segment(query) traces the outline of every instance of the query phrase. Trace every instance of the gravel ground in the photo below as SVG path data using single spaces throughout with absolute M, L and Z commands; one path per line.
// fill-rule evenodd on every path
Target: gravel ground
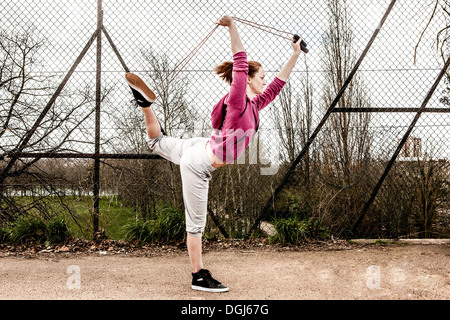
M 60 299 L 107 300 L 125 299 L 140 300 L 285 300 L 333 299 L 344 300 L 350 299 L 371 300 L 448 300 L 450 296 L 450 245 L 448 241 L 440 243 L 350 243 L 346 241 L 333 241 L 307 244 L 302 246 L 282 246 L 268 245 L 263 241 L 254 240 L 253 242 L 236 241 L 220 242 L 206 242 L 204 252 L 204 264 L 215 277 L 230 288 L 228 293 L 215 294 L 194 291 L 190 288 L 191 272 L 187 253 L 184 245 L 138 247 L 123 243 L 103 242 L 76 242 L 69 245 L 53 248 L 0 246 L 0 300 L 14 299 L 25 300 L 43 299 L 48 300 Z

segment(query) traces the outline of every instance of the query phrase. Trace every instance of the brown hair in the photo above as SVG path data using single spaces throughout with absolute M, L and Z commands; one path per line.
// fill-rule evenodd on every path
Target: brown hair
M 233 62 L 227 61 L 224 62 L 218 66 L 216 66 L 215 71 L 220 77 L 221 78 L 229 84 L 231 85 L 232 81 Z M 254 61 L 248 61 L 248 65 L 249 69 L 248 76 L 253 77 L 257 73 L 259 69 L 259 68 L 263 66 L 258 62 Z

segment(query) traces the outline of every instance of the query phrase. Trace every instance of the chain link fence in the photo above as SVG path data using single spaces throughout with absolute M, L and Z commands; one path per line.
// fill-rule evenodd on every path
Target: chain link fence
M 165 132 L 174 137 L 209 137 L 212 131 L 210 117 L 212 107 L 229 89 L 214 73 L 214 67 L 232 56 L 226 28 L 218 28 L 173 80 L 163 93 L 156 87 L 207 35 L 221 16 L 227 14 L 300 35 L 308 44 L 309 53 L 302 55 L 282 92 L 271 105 L 260 112 L 260 126 L 257 135 L 244 156 L 238 162 L 215 171 L 210 185 L 209 217 L 206 235 L 240 238 L 255 234 L 275 234 L 275 220 L 295 217 L 314 220 L 336 237 L 445 237 L 449 236 L 450 110 L 449 75 L 445 65 L 449 52 L 449 3 L 443 0 L 397 1 L 380 0 L 232 1 L 92 1 L 35 1 L 13 0 L 1 2 L 0 51 L 0 171 L 0 224 L 4 226 L 22 216 L 38 215 L 46 219 L 63 215 L 76 237 L 89 238 L 100 230 L 110 239 L 122 238 L 122 226 L 136 219 L 151 220 L 164 206 L 182 210 L 183 205 L 179 167 L 149 153 L 145 140 L 145 127 L 142 113 L 132 101 L 132 95 L 124 79 L 125 71 L 129 70 L 141 76 L 159 96 L 153 108 Z M 288 59 L 292 50 L 288 41 L 258 28 L 236 22 L 250 60 L 261 61 L 269 83 Z

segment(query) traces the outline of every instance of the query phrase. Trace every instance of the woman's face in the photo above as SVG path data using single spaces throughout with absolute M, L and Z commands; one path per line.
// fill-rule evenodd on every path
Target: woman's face
M 248 85 L 254 94 L 262 94 L 266 85 L 265 77 L 265 73 L 262 67 L 259 67 L 258 71 L 257 71 L 253 77 L 248 77 Z

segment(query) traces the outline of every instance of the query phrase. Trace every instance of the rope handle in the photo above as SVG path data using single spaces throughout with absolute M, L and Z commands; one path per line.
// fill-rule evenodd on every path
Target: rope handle
M 308 53 L 309 51 L 306 47 L 306 43 L 302 40 L 300 44 L 300 46 L 301 50 L 305 53 Z M 300 38 L 301 37 L 296 34 L 295 34 L 293 38 L 294 38 L 294 43 L 298 43 L 297 42 Z

